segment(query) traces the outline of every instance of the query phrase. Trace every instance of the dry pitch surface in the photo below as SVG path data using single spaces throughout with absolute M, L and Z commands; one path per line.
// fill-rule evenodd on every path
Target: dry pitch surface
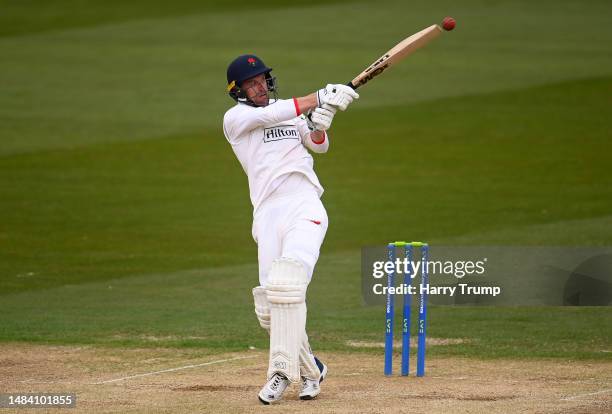
M 428 360 L 428 370 L 426 378 L 402 377 L 385 378 L 382 374 L 382 355 L 324 353 L 319 356 L 329 364 L 330 372 L 317 401 L 300 401 L 297 397 L 297 386 L 292 386 L 281 403 L 275 406 L 261 406 L 256 397 L 265 375 L 266 353 L 260 350 L 220 355 L 207 355 L 198 350 L 154 349 L 113 349 L 105 348 L 0 344 L 0 392 L 69 392 L 77 394 L 77 408 L 51 412 L 162 412 L 185 413 L 202 412 L 223 413 L 300 411 L 322 413 L 413 413 L 612 413 L 612 362 L 558 361 L 479 360 L 450 358 L 432 358 Z M 30 412 L 41 413 L 40 409 L 19 409 L 20 413 Z M 1 413 L 16 410 L 0 409 Z

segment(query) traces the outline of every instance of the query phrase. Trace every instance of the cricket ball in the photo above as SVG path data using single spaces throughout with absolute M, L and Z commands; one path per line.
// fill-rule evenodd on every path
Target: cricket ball
M 456 24 L 455 19 L 454 19 L 451 17 L 445 17 L 443 20 L 443 28 L 447 31 L 453 30 L 454 29 Z

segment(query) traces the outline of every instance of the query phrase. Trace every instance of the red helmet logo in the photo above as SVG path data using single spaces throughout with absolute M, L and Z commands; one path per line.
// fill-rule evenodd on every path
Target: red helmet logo
M 255 66 L 256 63 L 256 59 L 252 57 L 249 57 L 247 60 L 247 61 L 251 66 Z

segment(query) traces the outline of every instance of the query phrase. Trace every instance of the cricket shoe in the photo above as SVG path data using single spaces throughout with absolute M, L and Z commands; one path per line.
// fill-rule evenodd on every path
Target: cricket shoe
M 320 385 L 325 378 L 328 372 L 328 367 L 315 357 L 315 361 L 320 371 L 320 376 L 318 380 L 311 380 L 305 377 L 302 377 L 302 387 L 299 396 L 300 400 L 311 400 L 315 398 L 320 392 Z
M 286 377 L 276 372 L 264 386 L 259 393 L 258 397 L 261 402 L 266 405 L 279 401 L 290 382 Z

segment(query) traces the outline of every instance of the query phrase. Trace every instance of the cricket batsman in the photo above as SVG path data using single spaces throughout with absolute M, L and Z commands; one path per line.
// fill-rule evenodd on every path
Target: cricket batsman
M 359 96 L 351 87 L 339 84 L 329 84 L 324 88 L 306 96 L 289 99 L 278 99 L 276 80 L 261 59 L 253 55 L 241 55 L 231 62 L 227 70 L 227 92 L 237 103 L 225 113 L 223 124 L 224 133 L 247 176 L 253 211 L 252 235 L 258 246 L 259 285 L 253 289 L 255 312 L 261 327 L 268 331 L 270 338 L 270 349 L 267 381 L 257 396 L 264 405 L 279 401 L 290 382 L 301 382 L 300 399 L 307 400 L 315 398 L 320 392 L 320 385 L 327 373 L 327 366 L 313 356 L 306 332 L 306 294 L 328 225 L 327 213 L 320 200 L 323 189 L 313 168 L 313 159 L 308 150 L 315 153 L 325 153 L 329 147 L 328 131 L 338 108 L 343 111 Z

